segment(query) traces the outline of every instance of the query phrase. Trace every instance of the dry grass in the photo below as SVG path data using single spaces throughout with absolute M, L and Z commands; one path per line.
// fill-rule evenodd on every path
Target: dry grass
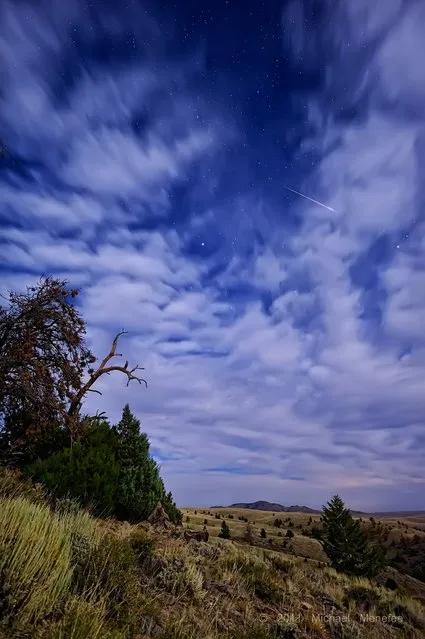
M 0 614 L 4 627 L 12 628 L 12 635 L 25 636 L 46 619 L 55 617 L 59 609 L 63 612 L 60 623 L 51 626 L 56 634 L 49 635 L 45 629 L 42 636 L 75 638 L 91 636 L 96 637 L 104 630 L 100 602 L 96 600 L 96 610 L 93 602 L 72 596 L 73 560 L 73 551 L 75 538 L 86 541 L 93 549 L 100 545 L 103 535 L 97 522 L 87 513 L 82 511 L 72 514 L 57 515 L 45 504 L 33 503 L 22 496 L 0 498 L 0 589 L 1 599 Z M 89 629 L 90 633 L 79 631 L 79 627 Z
M 64 522 L 50 514 L 46 506 L 32 504 L 22 497 L 12 499 L 0 499 L 0 573 L 3 584 L 4 605 L 10 614 L 19 609 L 20 622 L 24 625 L 30 621 L 34 623 L 51 612 L 69 588 L 72 576 L 70 535 Z
M 147 639 L 152 636 L 161 639 L 394 639 L 407 637 L 418 639 L 425 637 L 425 612 L 422 600 L 408 594 L 408 581 L 403 589 L 392 591 L 366 579 L 352 579 L 325 566 L 319 567 L 314 559 L 306 561 L 294 552 L 316 554 L 314 547 L 295 525 L 309 526 L 309 515 L 291 514 L 295 532 L 292 548 L 283 552 L 260 546 L 250 546 L 235 539 L 223 540 L 216 537 L 222 522 L 200 512 L 189 511 L 191 527 L 202 527 L 205 518 L 211 520 L 210 529 L 216 532 L 207 543 L 171 538 L 167 531 L 158 531 L 147 525 L 133 526 L 112 521 L 98 522 L 85 512 L 57 514 L 47 506 L 10 492 L 0 498 L 0 594 L 6 604 L 0 604 L 0 638 L 5 639 Z M 257 533 L 263 526 L 269 536 L 277 533 L 272 513 L 245 512 L 240 515 L 255 523 Z M 234 535 L 239 531 L 242 536 L 246 523 L 235 518 L 227 520 Z

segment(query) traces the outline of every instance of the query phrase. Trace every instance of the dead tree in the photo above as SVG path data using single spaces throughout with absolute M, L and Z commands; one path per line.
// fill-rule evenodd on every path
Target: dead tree
M 122 354 L 116 352 L 118 344 L 119 338 L 128 332 L 123 329 L 115 336 L 109 353 L 102 361 L 97 369 L 89 369 L 90 376 L 86 383 L 76 392 L 69 406 L 68 413 L 69 418 L 75 417 L 79 413 L 83 399 L 88 392 L 93 392 L 102 394 L 99 390 L 91 388 L 102 375 L 110 375 L 111 372 L 117 371 L 127 375 L 127 387 L 131 381 L 135 379 L 140 385 L 143 381 L 147 389 L 147 384 L 146 380 L 135 375 L 136 371 L 145 369 L 137 365 L 130 369 L 126 360 L 124 365 L 107 365 L 115 357 L 122 357 Z

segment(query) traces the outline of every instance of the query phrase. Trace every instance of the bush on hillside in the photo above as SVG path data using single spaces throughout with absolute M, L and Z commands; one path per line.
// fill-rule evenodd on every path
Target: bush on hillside
M 118 443 L 116 436 L 105 421 L 94 420 L 85 440 L 75 443 L 72 448 L 68 447 L 43 460 L 39 459 L 26 469 L 26 473 L 35 481 L 41 483 L 57 497 L 75 498 L 83 506 L 91 508 L 95 514 L 106 516 L 114 514 L 115 509 L 120 471 L 115 452 Z
M 230 529 L 226 521 L 223 519 L 221 527 L 221 530 L 219 534 L 219 537 L 225 539 L 229 539 L 231 538 L 231 534 Z
M 149 453 L 150 444 L 146 435 L 139 432 L 140 424 L 126 405 L 123 412 L 123 418 L 117 426 L 112 428 L 104 418 L 86 419 L 84 423 L 84 436 L 71 447 L 65 448 L 44 459 L 39 459 L 26 469 L 26 475 L 45 486 L 53 494 L 55 498 L 77 500 L 79 505 L 90 508 L 94 514 L 101 516 L 113 515 L 120 519 L 136 522 L 146 519 L 160 501 L 172 522 L 181 523 L 182 515 L 175 505 L 171 493 L 166 493 L 164 483 L 160 476 L 158 466 Z

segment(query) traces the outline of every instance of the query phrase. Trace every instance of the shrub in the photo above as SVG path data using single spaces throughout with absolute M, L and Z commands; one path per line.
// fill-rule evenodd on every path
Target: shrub
M 138 564 L 144 564 L 147 559 L 152 556 L 155 546 L 155 539 L 146 535 L 142 532 L 137 530 L 132 533 L 129 540 L 130 546 L 133 550 L 138 560 Z
M 85 441 L 75 443 L 72 448 L 67 448 L 60 451 L 43 460 L 38 460 L 27 468 L 26 473 L 36 481 L 40 482 L 57 497 L 69 497 L 78 500 L 81 506 L 90 506 L 97 515 L 108 515 L 114 513 L 120 469 L 115 456 L 114 448 L 116 441 L 114 435 L 106 422 L 96 422 L 88 434 Z
M 9 468 L 4 466 L 0 466 L 0 497 L 5 498 L 25 497 L 25 498 L 34 503 L 45 504 L 46 498 L 46 491 L 41 485 L 35 484 L 30 480 L 24 476 L 20 470 Z
M 115 630 L 110 630 L 105 622 L 105 607 L 102 601 L 91 602 L 82 597 L 71 596 L 67 602 L 61 619 L 55 623 L 49 623 L 41 634 L 41 639 L 85 639 L 89 638 L 96 639 L 124 639 L 124 635 Z
M 228 525 L 225 520 L 222 521 L 221 530 L 219 534 L 219 537 L 225 539 L 229 539 L 231 538 L 231 534 L 230 529 Z
M 354 601 L 358 610 L 365 612 L 369 612 L 376 607 L 380 600 L 380 594 L 373 588 L 361 585 L 355 585 L 347 589 L 344 602 L 348 607 L 350 601 Z
M 92 601 L 102 601 L 105 608 L 105 620 L 109 623 L 110 627 L 131 633 L 136 631 L 142 621 L 146 601 L 141 588 L 137 569 L 138 557 L 137 551 L 131 547 L 131 542 L 122 539 L 106 538 L 96 547 L 91 549 L 90 558 L 80 571 L 78 584 L 77 594 L 85 595 L 89 592 Z M 140 539 L 132 539 L 135 547 L 140 543 Z
M 293 574 L 294 566 L 293 562 L 278 555 L 273 555 L 275 556 L 270 557 L 270 562 L 274 569 L 280 573 L 287 575 Z
M 247 523 L 246 528 L 244 534 L 244 538 L 247 543 L 252 544 L 254 543 L 254 535 L 253 526 L 249 523 Z
M 311 534 L 312 538 L 319 540 L 322 538 L 322 532 L 320 528 L 316 526 L 313 526 L 311 530 Z
M 286 533 L 285 537 L 289 538 L 293 538 L 294 536 L 294 534 L 292 530 L 290 529 L 288 529 Z
M 266 565 L 254 562 L 248 560 L 242 567 L 241 571 L 247 582 L 252 588 L 256 597 L 257 597 L 263 601 L 272 604 L 277 604 L 281 602 L 283 593 L 280 584 L 273 571 Z

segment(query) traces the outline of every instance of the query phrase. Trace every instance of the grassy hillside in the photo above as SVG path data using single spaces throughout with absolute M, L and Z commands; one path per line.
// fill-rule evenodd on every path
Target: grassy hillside
M 255 537 L 255 544 L 266 548 L 270 548 L 321 562 L 328 562 L 319 542 L 311 536 L 315 528 L 320 526 L 320 515 L 305 513 L 272 512 L 247 509 L 224 508 L 206 509 L 182 509 L 184 526 L 201 530 L 206 519 L 207 528 L 211 536 L 218 536 L 223 518 L 228 522 L 233 538 L 243 541 L 244 532 L 248 521 L 252 524 Z M 385 518 L 381 520 L 368 516 L 361 516 L 362 527 L 386 549 L 389 564 L 406 574 L 425 581 L 425 516 L 418 515 L 414 517 Z M 288 529 L 292 530 L 294 537 L 288 540 L 285 535 Z M 283 523 L 278 529 L 274 524 L 276 519 L 280 519 Z M 266 533 L 266 538 L 262 539 L 259 535 L 262 527 Z
M 318 540 L 303 535 L 303 531 L 311 531 L 313 527 L 319 523 L 321 516 L 302 513 L 276 513 L 247 509 L 238 509 L 224 508 L 200 510 L 191 508 L 192 509 L 182 509 L 184 525 L 195 530 L 203 528 L 205 520 L 209 534 L 213 537 L 218 537 L 223 519 L 227 522 L 231 530 L 232 538 L 236 538 L 242 541 L 248 522 L 252 524 L 256 543 L 266 548 L 271 546 L 276 550 L 284 550 L 288 553 L 292 552 L 298 556 L 311 558 L 321 562 L 328 561 Z M 290 527 L 294 535 L 293 539 L 288 539 L 284 536 Z M 265 539 L 260 538 L 260 532 L 263 527 L 267 535 Z M 276 519 L 282 520 L 282 524 L 279 528 L 274 525 Z
M 172 530 L 158 530 L 147 524 L 134 526 L 112 520 L 95 519 L 85 512 L 77 512 L 72 504 L 59 501 L 54 510 L 47 504 L 41 491 L 28 485 L 8 484 L 0 488 L 0 636 L 4 639 L 127 639 L 272 639 L 311 638 L 330 639 L 423 637 L 425 633 L 424 588 L 408 579 L 394 591 L 364 579 L 348 578 L 321 564 L 295 555 L 217 538 L 219 520 L 207 524 L 213 534 L 208 542 L 187 541 Z M 255 525 L 272 530 L 270 513 L 255 513 Z M 195 528 L 203 526 L 204 514 L 190 510 Z M 308 524 L 308 515 L 292 515 L 296 523 Z M 294 543 L 313 542 L 296 532 Z M 246 522 L 228 520 L 233 531 Z

